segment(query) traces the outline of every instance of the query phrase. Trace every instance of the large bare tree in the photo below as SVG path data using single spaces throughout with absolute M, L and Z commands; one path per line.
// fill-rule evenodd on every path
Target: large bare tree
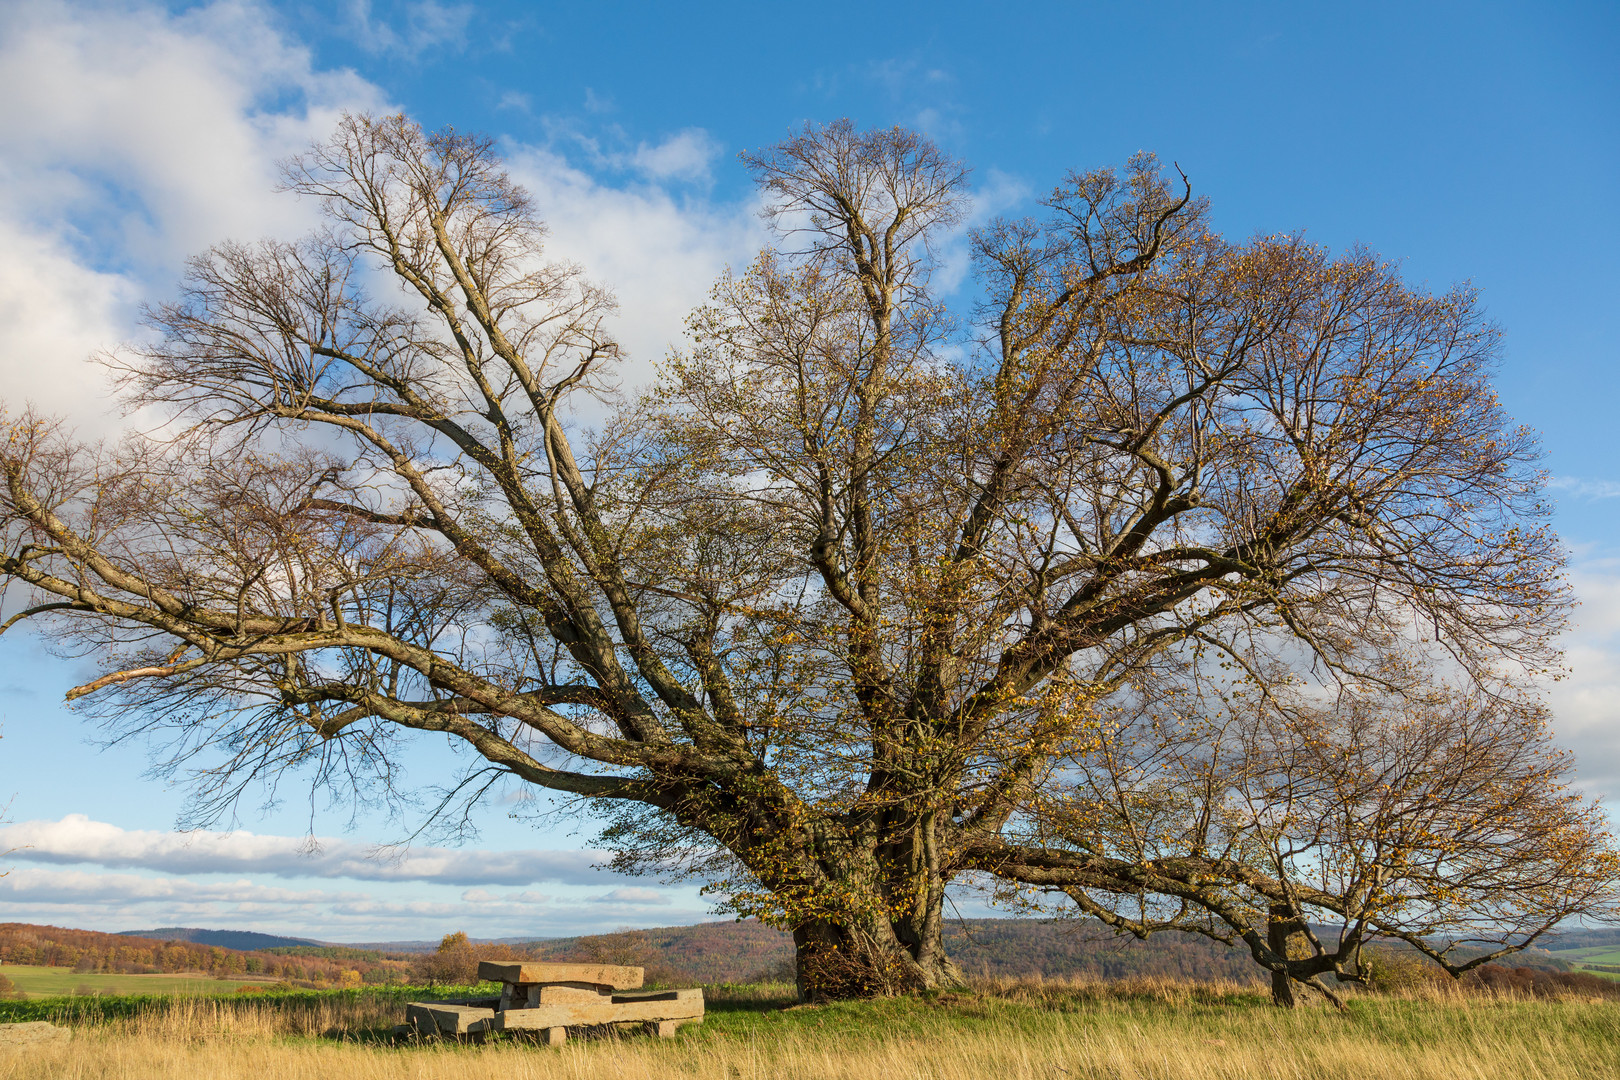
M 1551 664 L 1565 605 L 1555 541 L 1542 526 L 1534 440 L 1504 417 L 1488 384 L 1498 338 L 1466 291 L 1428 295 L 1365 251 L 1335 257 L 1293 235 L 1229 243 L 1209 230 L 1203 206 L 1150 159 L 1066 179 L 1037 220 L 993 223 L 971 234 L 980 305 L 953 318 L 931 285 L 966 210 L 966 170 L 919 134 L 828 124 L 749 157 L 780 239 L 750 267 L 721 281 L 658 382 L 588 429 L 574 403 L 609 391 L 612 298 L 569 267 L 545 262 L 539 219 L 484 139 L 424 132 L 403 117 L 354 117 L 287 169 L 287 187 L 322 204 L 329 227 L 299 244 L 222 245 L 193 260 L 180 300 L 150 313 L 162 340 L 118 358 L 130 404 L 169 411 L 164 437 L 90 448 L 26 413 L 12 421 L 0 458 L 0 560 L 14 614 L 54 622 L 61 642 L 102 656 L 107 673 L 80 689 L 121 729 L 168 734 L 171 762 L 197 764 L 203 807 L 226 806 L 248 780 L 307 763 L 334 785 L 388 784 L 399 739 L 440 732 L 472 749 L 487 772 L 605 807 L 626 864 L 690 864 L 714 872 L 729 905 L 793 927 L 804 994 L 829 997 L 939 984 L 959 977 L 941 945 L 946 884 L 970 870 L 1132 891 L 1141 868 L 1072 834 L 1056 853 L 1034 823 L 1072 807 L 1070 776 L 1120 694 L 1208 653 L 1259 675 L 1283 662 L 1349 685 L 1377 675 L 1379 652 L 1421 636 L 1465 679 L 1490 681 L 1504 656 L 1531 670 Z

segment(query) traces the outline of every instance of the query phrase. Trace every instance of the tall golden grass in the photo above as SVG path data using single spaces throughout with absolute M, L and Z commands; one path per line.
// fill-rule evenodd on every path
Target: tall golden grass
M 649 1080 L 671 1078 L 714 1080 L 1175 1080 L 1186 1078 L 1321 1080 L 1500 1078 L 1567 1080 L 1620 1077 L 1620 1004 L 1574 998 L 1552 1001 L 1426 992 L 1358 998 L 1347 1016 L 1319 1006 L 1284 1012 L 1265 1007 L 1250 988 L 1150 980 L 1115 983 L 1025 980 L 978 983 L 971 991 L 898 1001 L 761 1011 L 715 1009 L 706 1025 L 667 1042 L 643 1037 L 573 1040 L 558 1050 L 527 1044 L 393 1046 L 368 1034 L 398 1018 L 364 1001 L 336 1001 L 293 1010 L 185 998 L 134 1017 L 80 1027 L 70 1043 L 0 1051 L 0 1076 L 25 1080 L 130 1080 L 134 1078 L 250 1080 L 339 1077 L 361 1080 Z

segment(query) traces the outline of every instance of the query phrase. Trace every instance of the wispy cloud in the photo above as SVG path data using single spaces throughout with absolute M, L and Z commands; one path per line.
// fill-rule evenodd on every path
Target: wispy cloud
M 48 864 L 90 864 L 119 869 L 139 869 L 176 874 L 255 873 L 287 878 L 334 878 L 394 882 L 414 881 L 451 885 L 526 885 L 545 882 L 578 885 L 606 885 L 617 879 L 594 868 L 605 856 L 591 851 L 528 850 L 493 852 L 424 847 L 398 851 L 327 838 L 312 845 L 304 838 L 255 834 L 247 831 L 182 833 L 126 829 L 76 813 L 55 821 L 27 821 L 0 829 L 0 851 L 16 849 L 9 859 Z
M 962 134 L 961 118 L 962 108 L 955 95 L 956 79 L 949 70 L 926 62 L 918 56 L 889 58 L 866 66 L 865 75 L 869 82 L 881 88 L 893 103 L 911 112 L 910 125 L 937 138 L 948 139 Z
M 466 47 L 466 29 L 474 11 L 472 4 L 446 4 L 431 0 L 404 3 L 399 17 L 392 19 L 374 17 L 372 0 L 348 0 L 348 23 L 351 37 L 363 49 L 370 53 L 393 55 L 414 60 L 431 49 L 453 54 L 460 53 Z
M 506 90 L 501 96 L 496 105 L 497 110 L 512 110 L 524 113 L 532 113 L 532 99 L 530 95 L 516 90 Z
M 1548 484 L 1548 488 L 1556 491 L 1567 492 L 1572 498 L 1588 500 L 1601 500 L 1620 497 L 1620 481 L 1605 479 L 1591 479 L 1571 477 L 1553 477 Z

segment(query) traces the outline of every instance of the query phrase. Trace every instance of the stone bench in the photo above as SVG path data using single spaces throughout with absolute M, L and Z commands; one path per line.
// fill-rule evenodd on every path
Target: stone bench
M 642 991 L 643 968 L 605 965 L 486 961 L 479 964 L 479 979 L 502 984 L 500 998 L 433 1002 L 415 1002 L 408 1004 L 406 1027 L 420 1035 L 447 1036 L 476 1036 L 498 1031 L 535 1031 L 547 1045 L 562 1045 L 570 1027 L 640 1027 L 661 1037 L 673 1037 L 681 1024 L 702 1023 L 704 1008 L 702 989 Z

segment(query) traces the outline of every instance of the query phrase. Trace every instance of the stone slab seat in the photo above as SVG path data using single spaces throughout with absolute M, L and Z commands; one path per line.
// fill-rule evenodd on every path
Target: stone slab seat
M 705 1014 L 702 989 L 683 989 L 639 994 L 614 994 L 611 999 L 600 1002 L 569 1002 L 514 1009 L 495 1013 L 486 1030 L 500 1031 L 531 1030 L 624 1023 L 700 1022 Z
M 643 986 L 644 969 L 640 967 L 590 964 L 560 963 L 480 961 L 478 971 L 481 980 L 520 985 L 553 984 L 572 984 L 578 986 L 601 986 L 616 990 L 631 990 Z
M 422 1034 L 466 1035 L 484 1032 L 490 1029 L 490 1023 L 498 1013 L 492 1008 L 437 1002 L 422 1003 L 414 1002 L 407 1005 L 407 1022 Z
M 497 1007 L 498 1011 L 516 1008 L 531 1008 L 537 1006 L 570 1003 L 593 1003 L 598 1004 L 610 1001 L 613 993 L 611 988 L 594 984 L 520 984 L 506 983 Z
M 73 1032 L 70 1027 L 60 1027 L 45 1021 L 28 1021 L 22 1022 L 0 1024 L 0 1046 L 20 1046 L 71 1039 Z
M 642 990 L 611 994 L 614 1004 L 637 1002 L 690 1002 L 696 1000 L 701 1007 L 704 992 L 699 988 L 692 989 Z

